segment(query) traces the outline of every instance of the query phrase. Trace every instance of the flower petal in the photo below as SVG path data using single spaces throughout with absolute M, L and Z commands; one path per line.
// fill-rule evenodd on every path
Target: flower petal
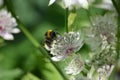
M 63 57 L 65 56 L 61 56 L 57 55 L 59 56 L 55 56 L 51 58 L 53 61 L 59 61 L 65 58 Z
M 73 1 L 71 0 L 63 0 L 63 2 L 65 6 L 65 8 L 66 8 L 70 7 L 73 3 Z
M 19 33 L 20 31 L 20 29 L 16 28 L 15 27 L 12 31 L 12 33 Z
M 48 46 L 46 45 L 48 44 L 44 44 L 44 48 L 48 50 L 49 51 L 50 51 L 50 47 Z
M 52 5 L 56 0 L 50 0 L 48 6 Z
M 78 0 L 78 1 L 81 6 L 82 7 L 86 9 L 88 9 L 88 5 L 89 7 L 88 2 L 87 0 Z
M 65 67 L 65 70 L 67 74 L 76 75 L 78 74 L 83 70 L 84 64 L 83 60 L 79 54 L 77 55 L 75 54 L 74 53 L 73 58 L 70 63 L 69 63 L 67 67 Z
M 3 38 L 6 40 L 14 40 L 14 38 L 12 34 L 7 33 L 5 34 L 4 34 Z

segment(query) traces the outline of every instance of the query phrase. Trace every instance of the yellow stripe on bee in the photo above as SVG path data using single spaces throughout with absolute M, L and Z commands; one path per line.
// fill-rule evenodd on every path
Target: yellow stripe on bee
M 53 30 L 48 30 L 47 35 L 48 38 L 52 37 L 50 35 L 50 34 L 52 31 Z

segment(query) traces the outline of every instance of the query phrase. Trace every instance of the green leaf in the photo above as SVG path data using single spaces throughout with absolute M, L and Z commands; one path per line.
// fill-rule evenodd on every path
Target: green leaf
M 39 63 L 39 69 L 41 73 L 42 77 L 43 80 L 63 80 L 59 73 L 58 72 L 53 65 L 49 62 L 42 62 L 44 63 Z M 60 67 L 59 65 L 58 67 Z M 43 64 L 44 64 L 44 65 L 43 66 Z
M 91 50 L 90 49 L 88 45 L 84 44 L 82 48 L 81 48 L 79 52 L 78 50 L 79 55 L 80 53 L 81 55 L 84 60 L 88 60 L 89 58 L 89 54 Z
M 31 73 L 27 73 L 21 80 L 42 80 L 40 79 Z
M 76 11 L 76 15 L 77 14 L 73 24 L 71 25 L 75 28 L 72 28 L 77 31 L 78 31 L 82 28 L 91 26 L 90 25 L 90 24 L 88 16 L 87 11 L 83 9 L 80 9 Z
M 21 69 L 15 69 L 13 70 L 0 70 L 0 80 L 11 80 L 12 78 L 12 80 L 18 77 L 23 73 Z
M 68 29 L 71 30 L 72 25 L 74 22 L 77 15 L 76 13 L 70 13 L 68 17 Z
M 5 46 L 4 39 L 0 37 L 0 47 L 4 46 L 4 44 Z

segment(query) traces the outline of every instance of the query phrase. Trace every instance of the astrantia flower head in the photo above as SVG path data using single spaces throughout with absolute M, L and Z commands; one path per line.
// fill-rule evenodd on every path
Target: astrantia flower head
M 69 8 L 69 9 L 81 7 L 87 9 L 88 9 L 88 1 L 86 0 L 62 0 L 62 4 L 63 4 L 65 8 Z M 50 0 L 49 5 L 51 5 L 57 0 Z
M 94 65 L 96 67 L 103 66 L 105 64 L 114 64 L 116 60 L 115 57 L 117 56 L 116 47 L 116 37 L 115 37 L 117 25 L 116 14 L 114 13 L 108 13 L 103 16 L 100 15 L 95 17 L 91 19 L 93 24 L 92 30 L 91 31 L 93 35 L 94 33 L 94 36 L 90 38 L 89 37 L 87 41 L 88 43 L 91 42 L 90 45 L 90 46 L 92 45 L 91 49 L 95 49 L 93 50 L 92 50 L 94 54 L 92 54 L 93 56 L 91 57 L 92 61 L 91 60 L 93 66 Z M 90 41 L 92 40 L 93 42 Z
M 12 17 L 10 13 L 7 12 L 7 10 L 1 10 L 0 13 L 0 35 L 3 39 L 8 40 L 13 40 L 14 38 L 12 34 L 13 33 L 18 33 L 21 31 L 19 29 L 14 26 L 18 26 L 17 25 L 15 18 Z
M 99 79 L 102 80 L 107 80 L 113 70 L 114 66 L 115 65 L 105 65 L 100 68 L 99 67 L 97 71 L 99 74 Z
M 88 79 L 86 80 L 108 80 L 108 78 L 113 70 L 114 66 L 115 65 L 104 65 L 104 66 L 97 68 L 96 69 L 93 65 L 87 75 L 87 77 Z
M 110 45 L 106 39 L 108 39 L 104 36 L 101 36 L 102 40 L 102 42 L 100 46 L 101 49 L 99 53 L 94 55 L 92 58 L 92 62 L 91 60 L 93 66 L 94 65 L 96 67 L 103 66 L 105 64 L 114 64 L 116 60 L 117 53 L 116 50 L 115 45 L 111 44 Z
M 83 39 L 81 37 L 81 33 L 77 32 L 68 32 L 70 33 L 65 33 L 64 36 L 61 36 L 57 37 L 57 39 L 53 41 L 53 43 L 51 47 L 52 47 L 50 51 L 50 55 L 51 53 L 53 55 L 52 60 L 57 61 L 63 60 L 72 53 L 76 52 L 76 51 L 80 50 L 81 46 L 82 48 L 83 43 Z
M 106 37 L 108 42 L 110 43 L 114 41 L 115 39 L 115 34 L 117 26 L 116 13 L 110 13 L 108 14 L 103 15 L 105 16 L 100 16 L 100 15 L 93 18 L 91 18 L 92 22 L 94 26 L 94 31 L 95 33 L 94 34 L 99 37 L 101 36 L 101 35 Z
M 79 74 L 82 70 L 84 66 L 84 63 L 80 55 L 74 55 L 72 60 L 65 69 L 66 73 L 68 74 L 75 75 Z

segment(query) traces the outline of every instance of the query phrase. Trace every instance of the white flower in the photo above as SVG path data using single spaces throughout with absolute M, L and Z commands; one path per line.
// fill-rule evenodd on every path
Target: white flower
M 106 65 L 104 66 L 100 67 L 102 68 L 98 68 L 97 72 L 99 73 L 99 79 L 102 80 L 107 80 L 113 70 L 114 66 L 115 65 Z
M 93 24 L 94 28 L 93 27 L 95 34 L 95 35 L 100 37 L 101 35 L 106 37 L 108 42 L 110 42 L 108 43 L 114 42 L 115 38 L 116 31 L 117 25 L 117 21 L 116 16 L 117 18 L 116 13 L 108 13 L 103 16 L 99 15 L 95 17 L 91 18 L 91 20 Z
M 101 67 L 96 69 L 94 66 L 92 66 L 90 71 L 88 72 L 87 77 L 88 78 L 90 79 L 88 80 L 108 80 L 109 77 L 112 71 L 113 71 L 114 65 L 105 65 Z
M 63 4 L 65 8 L 67 8 L 71 9 L 75 7 L 76 8 L 81 7 L 87 9 L 88 9 L 88 1 L 86 0 L 62 0 L 62 4 Z M 57 0 L 50 0 L 49 3 L 49 5 L 51 5 Z
M 10 13 L 7 12 L 7 10 L 1 10 L 0 13 L 0 36 L 6 40 L 13 40 L 14 38 L 12 34 L 13 33 L 18 33 L 21 31 L 19 29 L 14 26 L 18 26 L 17 25 L 15 18 L 12 17 Z
M 64 59 L 72 53 L 76 52 L 77 51 L 81 48 L 83 44 L 83 40 L 81 39 L 81 35 L 78 31 L 77 33 L 75 32 L 68 32 L 70 33 L 65 33 L 64 36 L 59 36 L 57 39 L 53 41 L 53 43 L 51 47 L 52 47 L 50 51 L 50 55 L 51 53 L 53 55 L 52 60 L 55 61 L 59 61 Z
M 84 63 L 80 55 L 74 55 L 72 60 L 65 69 L 66 73 L 69 74 L 75 75 L 79 74 L 82 70 L 84 66 Z

